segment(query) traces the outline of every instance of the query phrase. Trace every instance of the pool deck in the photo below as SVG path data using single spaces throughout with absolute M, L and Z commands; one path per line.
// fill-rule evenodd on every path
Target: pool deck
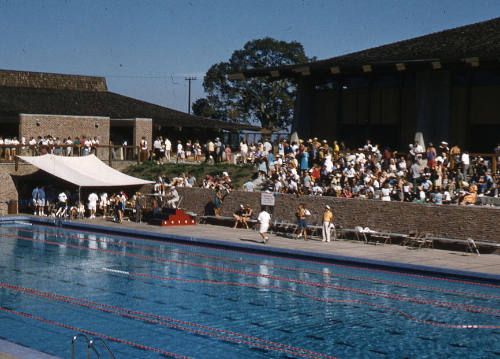
M 500 254 L 483 254 L 479 256 L 464 251 L 458 251 L 424 248 L 420 249 L 410 248 L 395 244 L 377 245 L 351 240 L 340 240 L 328 243 L 322 241 L 316 237 L 307 241 L 287 238 L 271 234 L 269 242 L 265 245 L 260 242 L 260 237 L 257 231 L 242 229 L 233 229 L 229 227 L 205 224 L 199 224 L 195 226 L 156 226 L 143 223 L 125 222 L 121 225 L 110 221 L 106 221 L 101 218 L 95 219 L 85 219 L 78 222 L 88 224 L 174 235 L 215 240 L 231 243 L 240 246 L 246 244 L 250 246 L 272 247 L 302 252 L 312 252 L 321 255 L 334 255 L 358 258 L 362 260 L 385 261 L 408 265 L 416 265 L 434 267 L 460 271 L 467 271 L 500 275 Z

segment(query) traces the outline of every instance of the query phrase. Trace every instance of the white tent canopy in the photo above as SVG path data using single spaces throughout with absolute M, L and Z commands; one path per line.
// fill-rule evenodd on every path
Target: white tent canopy
M 17 156 L 21 159 L 50 174 L 81 187 L 114 187 L 150 184 L 155 182 L 144 180 L 124 174 L 106 165 L 94 155 L 79 157 L 67 157 L 48 154 L 41 156 Z

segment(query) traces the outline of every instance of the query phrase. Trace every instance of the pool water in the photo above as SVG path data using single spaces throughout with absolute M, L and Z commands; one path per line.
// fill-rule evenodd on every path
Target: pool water
M 71 358 L 71 336 L 82 331 L 89 337 L 103 337 L 117 358 L 162 358 L 166 357 L 213 358 L 500 358 L 500 287 L 496 285 L 357 267 L 331 263 L 325 263 L 184 244 L 133 238 L 47 226 L 9 223 L 0 226 L 0 337 L 62 358 Z M 86 358 L 86 346 L 80 338 L 77 342 L 77 358 Z M 99 352 L 106 358 L 103 349 L 98 345 Z

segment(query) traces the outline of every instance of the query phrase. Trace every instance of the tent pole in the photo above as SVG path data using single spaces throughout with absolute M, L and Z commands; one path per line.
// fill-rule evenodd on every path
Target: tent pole
M 79 186 L 78 189 L 78 201 L 80 204 L 81 200 L 81 186 Z

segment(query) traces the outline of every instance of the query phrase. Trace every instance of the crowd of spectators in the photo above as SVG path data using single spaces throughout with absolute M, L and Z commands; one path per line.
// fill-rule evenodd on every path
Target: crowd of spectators
M 417 142 L 410 144 L 407 153 L 383 149 L 367 140 L 364 146 L 355 150 L 346 150 L 344 145 L 335 141 L 330 145 L 326 140 L 320 141 L 316 138 L 291 142 L 283 139 L 276 148 L 268 141 L 247 144 L 243 140 L 237 153 L 227 155 L 225 150 L 231 146 L 225 146 L 218 138 L 200 146 L 198 140 L 194 142 L 196 146 L 184 145 L 178 142 L 176 157 L 182 159 L 205 154 L 206 160 L 223 161 L 254 165 L 258 173 L 253 179 L 243 184 L 244 191 L 267 191 L 300 195 L 326 196 L 393 201 L 444 204 L 475 204 L 480 197 L 499 197 L 499 171 L 493 172 L 491 158 L 472 156 L 457 145 L 450 147 L 444 140 L 436 146 L 432 143 L 425 144 Z M 233 187 L 228 172 L 215 176 L 207 175 L 199 184 L 192 175 L 182 174 L 168 182 L 170 186 L 193 187 L 197 186 L 229 192 Z M 500 144 L 494 150 L 500 164 Z
M 326 140 L 320 141 L 316 138 L 305 141 L 301 140 L 289 144 L 285 139 L 279 143 L 277 154 L 274 155 L 271 143 L 265 142 L 249 147 L 242 142 L 240 152 L 243 157 L 246 152 L 245 161 L 254 163 L 259 173 L 258 177 L 243 186 L 245 191 L 266 190 L 277 193 L 368 199 L 379 199 L 385 201 L 399 201 L 442 204 L 474 204 L 479 196 L 499 197 L 499 172 L 493 173 L 491 161 L 480 157 L 471 157 L 467 151 L 462 151 L 456 144 L 450 149 L 447 142 L 443 141 L 436 147 L 430 142 L 426 148 L 420 143 L 410 144 L 408 154 L 400 154 L 387 148 L 382 150 L 368 140 L 364 146 L 354 151 L 341 151 L 341 146 L 335 141 L 331 147 Z M 500 145 L 493 150 L 500 158 Z
M 19 141 L 17 137 L 8 138 L 4 138 L 0 135 L 0 158 L 10 162 L 17 154 L 32 155 L 36 155 L 51 154 L 68 156 L 79 155 L 85 156 L 95 152 L 100 140 L 96 137 L 91 138 L 86 136 L 76 137 L 73 139 L 69 136 L 64 138 L 56 137 L 49 135 L 33 137 L 28 140 L 23 136 Z M 19 154 L 19 146 L 23 146 L 21 148 Z M 9 145 L 14 147 L 6 147 Z

